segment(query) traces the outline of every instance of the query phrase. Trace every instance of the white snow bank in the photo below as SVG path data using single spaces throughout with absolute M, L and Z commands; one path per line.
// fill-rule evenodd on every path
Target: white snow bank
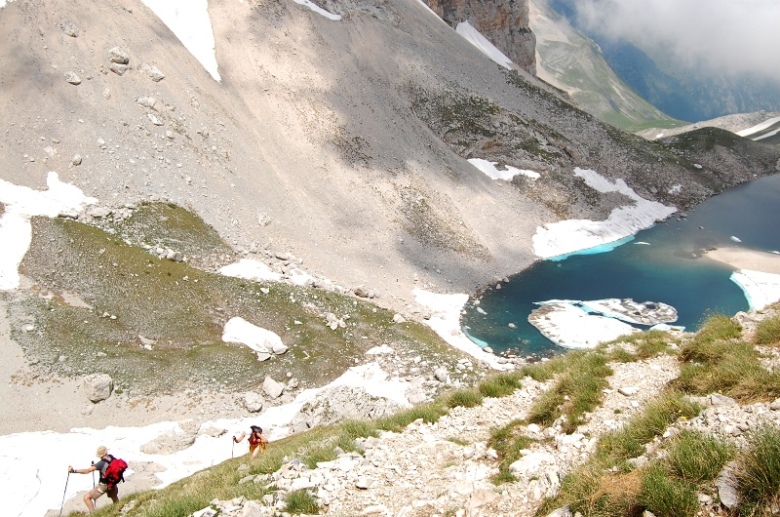
M 277 334 L 271 331 L 257 326 L 240 317 L 232 317 L 225 325 L 223 329 L 222 339 L 224 342 L 244 344 L 259 354 L 270 354 L 276 349 L 286 348 L 281 339 Z
M 20 433 L 0 436 L 0 484 L 3 488 L 3 513 L 17 517 L 40 517 L 50 510 L 58 510 L 62 502 L 92 488 L 91 475 L 66 474 L 68 464 L 78 468 L 88 467 L 98 445 L 106 445 L 111 453 L 128 461 L 132 465 L 137 462 L 155 462 L 163 468 L 154 474 L 161 482 L 160 488 L 230 458 L 232 453 L 238 456 L 247 453 L 244 444 L 234 446 L 230 436 L 246 430 L 254 423 L 263 427 L 272 442 L 290 435 L 287 426 L 297 414 L 304 403 L 314 398 L 321 390 L 336 386 L 362 387 L 371 395 L 390 399 L 405 407 L 411 406 L 404 394 L 411 385 L 397 379 L 390 379 L 377 363 L 369 363 L 349 370 L 324 388 L 304 390 L 291 404 L 269 408 L 257 416 L 239 419 L 223 419 L 201 423 L 201 429 L 224 429 L 228 432 L 218 437 L 199 435 L 191 447 L 169 454 L 146 454 L 141 451 L 142 446 L 167 433 L 184 433 L 177 422 L 164 422 L 143 427 L 108 427 L 104 429 L 75 428 L 65 434 L 48 431 Z M 104 507 L 107 502 L 103 497 L 97 507 Z M 130 468 L 125 476 L 130 479 L 133 473 Z M 48 468 L 58 465 L 62 468 Z
M 743 291 L 747 300 L 751 310 L 760 310 L 771 304 L 780 300 L 780 275 L 750 270 L 743 269 L 731 274 L 730 279 L 738 285 Z
M 510 180 L 517 175 L 523 175 L 535 180 L 539 178 L 540 174 L 534 171 L 518 169 L 507 165 L 504 171 L 499 171 L 496 167 L 497 162 L 492 162 L 482 159 L 475 158 L 467 160 L 474 166 L 489 177 L 495 180 Z
M 208 12 L 208 0 L 140 0 L 161 19 L 176 36 L 184 46 L 202 65 L 211 76 L 217 81 L 221 81 L 216 58 L 215 40 L 213 30 Z
M 218 270 L 221 275 L 255 281 L 281 281 L 281 275 L 272 271 L 266 264 L 252 259 L 242 259 L 238 262 L 223 267 Z
M 512 61 L 498 49 L 486 38 L 466 21 L 458 24 L 455 31 L 463 37 L 492 60 L 498 64 L 508 69 L 512 69 Z
M 754 126 L 738 132 L 736 134 L 740 136 L 745 137 L 768 128 L 774 124 L 780 122 L 780 117 L 776 117 L 767 120 Z
M 537 256 L 546 259 L 595 247 L 631 236 L 640 230 L 652 226 L 656 221 L 664 219 L 676 211 L 675 207 L 668 207 L 656 202 L 646 200 L 638 195 L 619 178 L 613 182 L 603 177 L 594 171 L 576 168 L 573 174 L 584 179 L 587 185 L 603 193 L 618 192 L 634 201 L 633 206 L 624 206 L 613 209 L 606 221 L 577 220 L 567 220 L 538 227 L 533 239 L 534 251 Z
M 52 171 L 47 176 L 48 191 L 37 191 L 25 186 L 17 186 L 0 178 L 0 203 L 5 204 L 5 211 L 0 218 L 0 274 L 0 290 L 11 290 L 19 287 L 20 279 L 18 268 L 29 248 L 32 238 L 32 230 L 30 218 L 34 216 L 57 217 L 61 215 L 74 216 L 86 205 L 97 203 L 96 199 L 84 195 L 80 189 L 74 186 L 60 181 L 57 173 Z
M 338 21 L 342 19 L 340 15 L 333 14 L 322 8 L 312 2 L 308 0 L 292 0 L 296 3 L 307 7 L 316 13 L 321 15 L 331 20 Z
M 511 365 L 501 363 L 496 355 L 486 352 L 464 334 L 460 325 L 460 317 L 463 307 L 468 300 L 468 294 L 438 294 L 414 288 L 413 293 L 417 302 L 431 309 L 435 313 L 424 323 L 428 326 L 450 345 L 486 363 L 494 369 L 503 370 L 512 369 Z

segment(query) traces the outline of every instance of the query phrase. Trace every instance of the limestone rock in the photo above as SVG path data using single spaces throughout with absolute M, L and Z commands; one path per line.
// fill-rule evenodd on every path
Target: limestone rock
M 254 392 L 247 392 L 242 396 L 241 401 L 243 405 L 246 410 L 252 413 L 256 413 L 262 411 L 264 405 L 264 401 L 263 397 L 259 394 Z
M 142 63 L 138 69 L 153 81 L 158 82 L 162 81 L 165 77 L 165 74 L 159 70 L 156 66 L 145 63 Z
M 90 402 L 96 403 L 108 399 L 111 395 L 114 387 L 112 378 L 107 374 L 98 373 L 85 376 L 82 381 L 82 388 Z
M 109 50 L 109 62 L 116 64 L 127 65 L 130 60 L 129 56 L 124 50 L 119 47 L 114 47 Z
M 284 391 L 285 387 L 284 385 L 276 381 L 269 376 L 266 376 L 263 383 L 263 392 L 267 395 L 272 399 L 276 399 L 280 397 Z
M 65 74 L 65 78 L 67 82 L 73 85 L 77 85 L 81 84 L 82 81 L 79 75 L 72 71 L 70 71 Z

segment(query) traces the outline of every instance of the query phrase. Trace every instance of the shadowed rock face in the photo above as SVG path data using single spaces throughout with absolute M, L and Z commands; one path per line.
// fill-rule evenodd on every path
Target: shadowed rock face
M 536 39 L 529 26 L 529 7 L 528 0 L 424 0 L 427 5 L 446 22 L 455 28 L 459 22 L 467 21 L 478 30 L 509 58 L 523 69 L 535 75 L 535 51 Z

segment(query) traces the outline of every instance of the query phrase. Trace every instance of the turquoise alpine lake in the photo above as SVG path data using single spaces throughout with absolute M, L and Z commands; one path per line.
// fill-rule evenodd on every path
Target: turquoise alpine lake
M 777 253 L 780 248 L 780 176 L 776 175 L 759 179 L 739 186 L 711 198 L 685 214 L 676 213 L 667 220 L 624 240 L 618 246 L 614 243 L 549 260 L 539 261 L 500 284 L 500 289 L 491 285 L 466 303 L 460 324 L 468 337 L 481 346 L 489 346 L 497 353 L 509 352 L 522 356 L 547 357 L 568 351 L 549 340 L 527 321 L 540 302 L 559 299 L 584 301 L 611 298 L 630 298 L 637 302 L 662 302 L 672 306 L 678 311 L 678 320 L 672 324 L 694 332 L 708 316 L 714 314 L 730 315 L 749 309 L 747 294 L 730 278 L 735 268 L 703 256 L 706 250 L 724 247 L 736 247 Z

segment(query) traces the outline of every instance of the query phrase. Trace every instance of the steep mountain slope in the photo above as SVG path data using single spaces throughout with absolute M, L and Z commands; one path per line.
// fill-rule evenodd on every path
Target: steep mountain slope
M 599 199 L 573 179 L 573 167 L 593 168 L 608 178 L 622 177 L 641 195 L 684 208 L 755 174 L 774 172 L 775 157 L 753 153 L 757 161 L 714 175 L 680 160 L 664 148 L 622 135 L 577 110 L 532 77 L 499 69 L 417 1 L 329 2 L 341 19 L 334 21 L 292 2 L 210 2 L 209 6 L 221 82 L 214 81 L 161 21 L 139 2 L 116 6 L 65 0 L 34 3 L 11 3 L 2 11 L 5 71 L 0 108 L 5 112 L 0 175 L 9 181 L 39 187 L 49 169 L 111 207 L 157 197 L 191 208 L 239 250 L 286 250 L 303 259 L 308 270 L 348 287 L 371 283 L 384 303 L 407 300 L 414 285 L 470 291 L 491 278 L 516 271 L 534 260 L 528 243 L 538 225 L 564 217 L 600 217 L 616 205 L 612 199 Z M 531 186 L 520 180 L 510 184 L 492 182 L 462 158 L 483 158 L 543 173 Z M 122 76 L 110 70 L 109 49 L 119 46 L 131 62 Z M 157 83 L 140 70 L 144 64 L 154 64 L 166 77 Z M 81 85 L 68 84 L 66 73 L 81 75 Z
M 650 125 L 654 127 L 674 127 L 683 123 L 673 119 L 637 95 L 608 65 L 598 46 L 570 25 L 567 19 L 548 7 L 546 2 L 531 0 L 531 27 L 537 39 L 537 51 L 538 55 L 537 74 L 540 78 L 565 91 L 569 94 L 574 104 L 601 120 L 624 130 L 632 132 Z

